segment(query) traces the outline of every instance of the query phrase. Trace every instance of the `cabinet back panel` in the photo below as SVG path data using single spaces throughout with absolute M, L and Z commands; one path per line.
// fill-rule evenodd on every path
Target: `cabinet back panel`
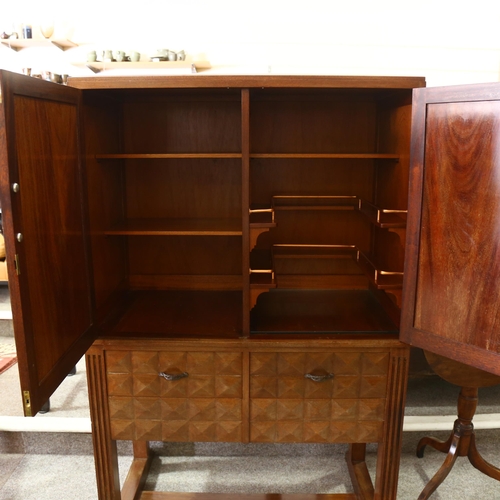
M 227 218 L 241 217 L 241 161 L 233 159 L 170 159 L 166 160 L 127 160 L 126 179 L 127 215 L 130 218 Z
M 337 332 L 395 332 L 397 328 L 381 307 L 375 296 L 366 290 L 311 290 L 307 291 L 295 290 L 275 290 L 260 295 L 256 305 L 251 314 L 251 330 L 255 333 L 316 332 L 332 333 Z
M 121 145 L 121 109 L 108 101 L 88 102 L 84 109 L 85 135 L 89 217 L 94 274 L 95 297 L 98 316 L 106 314 L 106 310 L 100 310 L 107 306 L 110 299 L 115 293 L 123 288 L 126 279 L 127 271 L 126 244 L 122 239 L 106 237 L 103 233 L 124 218 L 125 209 L 124 194 L 124 167 L 122 161 L 97 162 L 95 158 L 96 154 L 120 151 Z
M 292 96 L 288 99 L 283 98 L 279 100 L 268 99 L 251 102 L 251 153 L 374 153 L 376 146 L 376 102 L 371 100 L 351 101 L 346 96 L 322 100 L 320 94 L 311 93 L 309 99 L 302 96 Z
M 371 201 L 373 193 L 374 169 L 372 160 L 359 160 L 334 159 L 327 160 L 307 159 L 252 159 L 251 164 L 251 203 L 269 204 L 273 195 L 319 195 L 342 196 L 356 196 Z
M 405 241 L 405 230 L 399 230 L 396 232 L 385 229 L 374 228 L 375 238 L 375 242 L 373 254 L 376 262 L 380 269 L 387 271 L 403 271 L 404 267 L 404 257 L 405 253 L 404 249 Z
M 229 152 L 236 153 L 241 152 L 241 106 L 240 101 L 213 100 L 203 101 L 177 100 L 173 97 L 170 101 L 134 102 L 128 102 L 124 104 L 124 153 L 216 153 Z
M 408 201 L 409 166 L 409 148 L 411 132 L 411 94 L 406 94 L 395 106 L 388 102 L 380 106 L 378 114 L 378 150 L 382 152 L 390 152 L 399 154 L 399 161 L 397 162 L 379 160 L 376 172 L 376 184 L 377 188 L 375 201 L 380 207 L 396 209 L 407 209 Z
M 361 250 L 365 252 L 369 251 L 372 226 L 364 219 L 362 215 L 354 211 L 284 211 L 276 214 L 277 225 L 268 232 L 261 234 L 257 241 L 257 248 L 266 248 L 273 244 L 305 244 L 338 245 L 355 245 Z
M 241 237 L 215 237 L 181 236 L 162 237 L 138 236 L 128 238 L 129 252 L 129 268 L 131 274 L 190 275 L 241 275 L 241 265 L 242 250 Z

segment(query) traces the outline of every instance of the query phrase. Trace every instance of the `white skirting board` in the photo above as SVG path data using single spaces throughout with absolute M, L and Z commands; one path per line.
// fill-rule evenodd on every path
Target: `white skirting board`
M 9 308 L 9 310 L 0 310 L 0 320 L 12 320 L 13 318 L 12 312 Z
M 43 417 L 30 418 L 26 417 L 0 416 L 0 431 L 9 432 L 54 432 L 87 433 L 91 433 L 91 422 L 89 418 Z M 453 424 L 457 417 L 453 415 L 446 416 L 407 416 L 404 420 L 403 431 L 407 432 L 416 431 L 452 431 Z M 495 429 L 500 428 L 500 413 L 493 414 L 479 414 L 475 416 L 473 421 L 475 429 Z
M 0 416 L 0 431 L 13 432 L 46 432 L 91 433 L 91 422 L 89 418 L 48 417 L 38 417 L 32 418 L 28 417 L 6 416 Z

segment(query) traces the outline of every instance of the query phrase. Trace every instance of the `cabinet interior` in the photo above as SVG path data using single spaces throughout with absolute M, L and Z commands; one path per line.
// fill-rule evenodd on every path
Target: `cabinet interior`
M 84 92 L 84 136 L 96 318 L 111 336 L 233 337 L 272 335 L 305 335 L 397 333 L 403 273 L 408 176 L 411 100 L 410 89 L 228 89 L 174 89 L 90 90 Z

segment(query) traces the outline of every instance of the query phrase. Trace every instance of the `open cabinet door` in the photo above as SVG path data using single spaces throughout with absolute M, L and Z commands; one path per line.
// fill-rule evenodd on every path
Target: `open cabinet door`
M 451 87 L 414 90 L 412 132 L 409 213 L 402 317 L 401 340 L 410 344 L 500 376 L 500 84 L 487 84 Z
M 0 72 L 0 190 L 14 327 L 25 416 L 35 415 L 90 345 L 93 339 L 90 264 L 84 216 L 85 208 L 79 133 L 80 91 L 60 85 L 8 72 Z

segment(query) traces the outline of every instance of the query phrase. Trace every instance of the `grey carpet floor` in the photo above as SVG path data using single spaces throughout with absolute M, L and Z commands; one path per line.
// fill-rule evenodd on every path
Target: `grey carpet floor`
M 327 445 L 308 446 L 300 445 L 261 445 L 229 446 L 210 444 L 168 445 L 161 443 L 151 443 L 155 456 L 146 489 L 163 491 L 230 493 L 338 493 L 352 491 L 343 456 L 346 447 Z M 16 433 L 9 436 L 0 436 L 0 500 L 59 500 L 64 499 L 97 500 L 91 439 L 89 434 L 58 434 Z M 496 500 L 500 499 L 500 483 L 479 473 L 463 458 L 459 458 L 449 476 L 433 496 L 431 500 Z M 430 449 L 424 459 L 417 459 L 414 452 L 417 441 L 423 434 L 405 432 L 400 473 L 398 500 L 415 500 L 422 489 L 442 463 L 444 455 Z M 499 431 L 485 430 L 478 433 L 478 446 L 486 459 L 499 462 Z M 120 470 L 122 479 L 131 462 L 131 451 L 128 443 L 119 443 Z M 375 449 L 369 449 L 368 463 L 371 474 L 375 473 Z M 445 438 L 446 433 L 438 433 L 439 437 Z

